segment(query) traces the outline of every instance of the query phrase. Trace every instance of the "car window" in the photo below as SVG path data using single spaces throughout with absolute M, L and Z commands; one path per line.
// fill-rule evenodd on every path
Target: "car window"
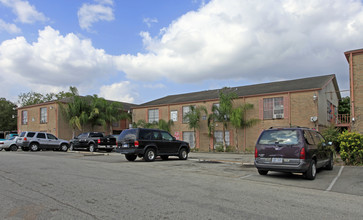
M 90 137 L 103 137 L 103 134 L 101 133 L 90 133 Z
M 152 138 L 152 140 L 162 140 L 162 139 L 161 135 L 159 131 L 153 131 Z
M 123 130 L 120 135 L 118 139 L 121 140 L 125 139 L 136 140 L 137 130 L 138 129 L 125 129 L 127 130 Z
M 312 137 L 309 131 L 305 130 L 304 131 L 304 137 L 306 141 L 309 145 L 314 145 L 314 142 Z
M 81 139 L 82 138 L 86 138 L 87 137 L 87 133 L 83 133 L 77 136 L 79 137 L 77 138 Z
M 267 145 L 273 144 L 290 145 L 294 145 L 299 143 L 299 136 L 297 131 L 295 130 L 267 130 L 263 132 L 259 140 L 258 144 Z
M 26 133 L 27 132 L 22 132 L 20 135 L 20 137 L 24 137 Z
M 151 140 L 153 135 L 153 131 L 149 130 L 140 130 L 139 135 L 139 139 L 144 140 Z
M 164 140 L 172 141 L 173 139 L 173 138 L 169 133 L 165 132 L 162 131 L 161 133 L 163 141 Z
M 324 139 L 318 132 L 314 131 L 310 131 L 312 136 L 315 143 L 316 144 L 322 143 L 326 141 Z
M 45 139 L 46 139 L 45 133 L 38 133 L 36 137 L 36 138 Z
M 47 137 L 48 139 L 57 140 L 57 139 L 54 135 L 50 134 L 47 134 Z
M 36 132 L 28 132 L 27 137 L 34 137 L 35 133 Z

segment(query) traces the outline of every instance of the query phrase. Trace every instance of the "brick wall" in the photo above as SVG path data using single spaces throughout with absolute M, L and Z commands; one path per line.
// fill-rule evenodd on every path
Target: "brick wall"
M 355 121 L 352 125 L 352 130 L 360 133 L 363 134 L 363 54 L 361 53 L 356 53 L 358 54 L 353 54 L 353 88 L 355 101 L 354 105 L 355 107 L 354 112 L 355 110 Z

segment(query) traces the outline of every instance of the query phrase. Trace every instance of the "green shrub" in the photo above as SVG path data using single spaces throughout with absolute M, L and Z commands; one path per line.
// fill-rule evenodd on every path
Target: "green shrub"
M 224 150 L 223 145 L 217 145 L 215 148 L 215 152 L 224 152 Z M 234 152 L 235 147 L 231 146 L 227 146 L 226 149 L 225 153 L 226 152 Z
M 327 142 L 332 142 L 334 147 L 336 148 L 334 149 L 338 152 L 340 151 L 340 147 L 339 145 L 338 138 L 340 134 L 338 127 L 337 129 L 334 124 L 332 124 L 321 132 L 321 133 L 324 137 Z
M 358 165 L 363 164 L 363 135 L 359 134 L 355 132 L 344 132 L 338 137 L 338 141 L 340 144 L 340 155 L 345 164 L 350 165 Z

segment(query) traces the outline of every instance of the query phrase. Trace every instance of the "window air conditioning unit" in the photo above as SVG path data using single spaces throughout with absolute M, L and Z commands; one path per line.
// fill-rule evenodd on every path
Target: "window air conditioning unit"
M 283 115 L 281 114 L 274 114 L 273 117 L 273 119 L 282 119 L 283 117 Z

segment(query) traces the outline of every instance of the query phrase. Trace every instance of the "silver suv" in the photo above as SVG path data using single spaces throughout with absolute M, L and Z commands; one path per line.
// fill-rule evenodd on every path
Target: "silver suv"
M 55 136 L 53 134 L 42 132 L 35 132 L 25 131 L 27 132 L 22 132 L 17 140 L 17 144 L 23 151 L 27 151 L 29 150 L 33 151 L 46 150 L 56 150 L 67 151 L 69 146 L 69 142 L 65 140 L 61 139 L 59 139 Z

